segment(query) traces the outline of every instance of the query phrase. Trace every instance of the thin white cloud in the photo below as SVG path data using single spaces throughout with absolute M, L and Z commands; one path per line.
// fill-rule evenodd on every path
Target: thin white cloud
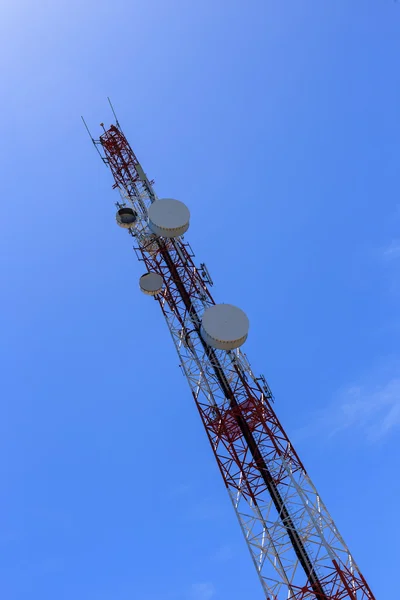
M 333 436 L 350 429 L 362 434 L 371 442 L 378 441 L 400 427 L 400 377 L 393 377 L 380 384 L 368 385 L 353 385 L 342 391 L 335 400 L 335 402 L 326 409 L 318 413 L 310 425 L 297 432 L 299 437 L 310 437 L 313 431 L 323 431 L 326 436 Z
M 341 394 L 338 410 L 337 419 L 337 430 L 353 427 L 359 428 L 363 430 L 369 439 L 376 440 L 400 426 L 400 378 L 393 378 L 382 385 L 378 385 L 371 389 L 360 386 L 353 386 Z
M 393 239 L 389 245 L 384 249 L 383 254 L 386 259 L 395 259 L 400 258 L 400 240 L 398 239 Z
M 213 584 L 209 582 L 205 582 L 201 583 L 197 583 L 192 585 L 190 593 L 190 600 L 211 600 L 215 595 L 215 589 Z

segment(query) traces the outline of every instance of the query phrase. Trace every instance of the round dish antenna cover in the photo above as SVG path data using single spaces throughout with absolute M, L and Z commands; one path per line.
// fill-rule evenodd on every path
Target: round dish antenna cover
M 245 313 L 239 308 L 229 304 L 217 304 L 206 309 L 202 318 L 201 335 L 208 345 L 216 349 L 231 350 L 238 348 L 246 341 L 249 329 L 249 321 Z
M 188 230 L 189 226 L 190 214 L 189 210 L 185 204 L 175 199 L 160 199 L 151 204 L 148 210 L 149 226 L 150 230 L 157 235 L 168 238 L 175 238 L 181 236 Z
M 141 276 L 139 282 L 140 287 L 141 291 L 147 295 L 154 296 L 158 294 L 162 290 L 163 282 L 163 278 L 157 273 L 152 272 L 148 272 Z
M 132 208 L 128 207 L 122 207 L 117 211 L 116 216 L 116 220 L 118 225 L 123 228 L 128 229 L 133 227 L 137 219 L 137 214 Z

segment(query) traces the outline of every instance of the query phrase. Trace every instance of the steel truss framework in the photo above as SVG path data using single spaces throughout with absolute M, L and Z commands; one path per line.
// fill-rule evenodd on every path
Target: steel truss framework
M 165 288 L 156 298 L 164 315 L 183 369 L 261 582 L 267 600 L 376 600 L 368 586 L 272 408 L 273 398 L 265 379 L 255 377 L 245 354 L 240 351 L 214 350 L 207 346 L 200 335 L 201 318 L 203 311 L 214 303 L 209 288 L 210 280 L 207 272 L 196 267 L 190 245 L 182 238 L 171 240 L 154 237 L 147 228 L 147 207 L 158 198 L 123 133 L 117 121 L 95 141 L 104 161 L 110 168 L 121 197 L 116 206 L 131 206 L 139 216 L 134 228 L 129 230 L 135 241 L 134 250 L 148 271 L 158 272 L 163 278 Z

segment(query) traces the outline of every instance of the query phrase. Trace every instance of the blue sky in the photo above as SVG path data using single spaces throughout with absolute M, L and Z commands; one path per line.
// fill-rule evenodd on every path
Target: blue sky
M 105 96 L 110 95 L 131 143 L 160 196 L 178 197 L 189 205 L 193 217 L 188 237 L 200 262 L 206 262 L 214 280 L 215 299 L 240 305 L 250 317 L 251 334 L 245 348 L 254 370 L 265 374 L 275 395 L 277 412 L 378 599 L 393 594 L 393 575 L 398 566 L 398 483 L 400 406 L 400 281 L 399 108 L 400 5 L 392 0 L 273 1 L 269 0 L 188 2 L 183 0 L 64 0 L 50 1 L 5 0 L 0 10 L 2 144 L 0 267 L 1 393 L 0 444 L 0 594 L 8 600 L 223 600 L 262 599 L 262 592 L 211 453 L 157 305 L 138 291 L 140 271 L 128 236 L 115 226 L 112 179 L 93 149 L 79 119 L 82 113 L 96 134 L 99 122 L 112 123 Z

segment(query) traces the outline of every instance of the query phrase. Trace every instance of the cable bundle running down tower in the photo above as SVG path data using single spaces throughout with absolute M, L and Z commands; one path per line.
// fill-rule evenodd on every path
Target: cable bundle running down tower
M 128 231 L 135 241 L 134 250 L 148 272 L 140 279 L 140 288 L 158 301 L 168 326 L 184 372 L 250 552 L 267 600 L 376 600 L 361 573 L 272 408 L 273 396 L 264 377 L 255 377 L 246 356 L 239 348 L 247 337 L 248 321 L 243 312 L 232 305 L 216 305 L 210 292 L 212 281 L 205 266 L 196 267 L 192 250 L 182 236 L 189 226 L 189 211 L 181 202 L 169 199 L 159 200 L 116 119 L 116 124 L 103 132 L 98 140 L 92 139 L 105 163 L 111 170 L 121 199 L 117 202 L 117 223 Z

